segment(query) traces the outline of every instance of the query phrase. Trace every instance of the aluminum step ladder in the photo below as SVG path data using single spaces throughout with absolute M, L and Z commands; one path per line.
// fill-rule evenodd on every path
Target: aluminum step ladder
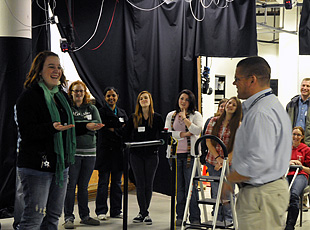
M 230 200 L 221 200 L 221 193 L 224 180 L 229 171 L 228 157 L 228 153 L 226 147 L 222 141 L 218 137 L 211 135 L 204 135 L 197 140 L 195 144 L 195 157 L 194 162 L 186 203 L 183 219 L 181 227 L 181 230 L 188 229 L 211 229 L 215 230 L 216 228 L 225 229 L 233 229 L 238 230 L 238 226 L 235 208 L 235 204 L 232 193 L 230 193 Z M 214 176 L 201 176 L 201 169 L 199 157 L 199 143 L 207 139 L 211 139 L 217 142 L 223 149 L 224 157 L 221 175 L 220 177 Z M 204 208 L 205 222 L 200 224 L 190 224 L 186 222 L 187 220 L 189 209 L 192 191 L 193 189 L 194 181 L 200 182 L 200 195 L 201 199 L 198 200 L 198 204 L 202 204 Z M 219 182 L 219 185 L 217 195 L 217 199 L 205 198 L 203 188 L 201 185 L 201 182 Z M 217 221 L 218 212 L 220 205 L 229 205 L 230 203 L 233 217 L 233 222 L 231 223 L 221 222 Z M 212 221 L 208 219 L 207 213 L 205 210 L 205 205 L 215 205 L 214 212 L 214 216 Z

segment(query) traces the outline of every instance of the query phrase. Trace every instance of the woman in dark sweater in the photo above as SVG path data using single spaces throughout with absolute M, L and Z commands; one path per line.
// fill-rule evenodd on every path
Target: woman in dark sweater
M 138 215 L 133 220 L 134 223 L 138 223 L 143 222 L 148 225 L 152 224 L 152 219 L 150 218 L 148 210 L 151 202 L 153 187 L 153 183 L 158 165 L 159 161 L 158 152 L 158 147 L 151 146 L 153 147 L 144 147 L 131 149 L 130 156 L 130 162 L 136 182 L 136 186 L 137 198 L 140 211 Z M 164 122 L 160 114 L 154 112 L 152 97 L 150 93 L 146 91 L 142 91 L 137 98 L 135 113 L 131 115 L 126 126 L 126 136 L 129 141 L 147 141 L 159 139 L 159 136 L 164 127 Z
M 125 111 L 117 106 L 116 104 L 118 100 L 119 96 L 118 90 L 113 87 L 108 87 L 104 90 L 105 102 L 103 107 L 98 110 L 105 127 L 98 132 L 98 138 L 97 155 L 95 167 L 99 173 L 99 177 L 96 200 L 96 209 L 95 211 L 99 220 L 107 220 L 108 204 L 107 202 L 108 198 L 108 188 L 110 183 L 110 217 L 115 218 L 122 218 L 122 197 L 121 180 L 123 172 L 123 154 L 122 150 L 123 128 L 128 119 Z
M 88 225 L 100 225 L 99 221 L 90 217 L 89 215 L 90 211 L 88 207 L 88 184 L 94 169 L 96 158 L 96 138 L 95 133 L 104 126 L 101 122 L 99 113 L 96 107 L 90 103 L 90 95 L 87 91 L 87 87 L 83 82 L 78 80 L 72 83 L 69 88 L 68 95 L 72 102 L 72 109 L 76 127 L 76 136 L 77 146 L 75 154 L 75 163 L 69 167 L 69 179 L 65 201 L 64 212 L 65 223 L 63 225 L 65 229 L 74 229 L 74 221 L 75 217 L 73 213 L 74 209 L 76 186 L 77 188 L 77 196 L 79 215 L 81 219 L 80 223 Z
M 68 170 L 69 164 L 74 162 L 75 144 L 75 136 L 74 121 L 66 93 L 62 89 L 66 82 L 63 70 L 60 65 L 59 57 L 53 52 L 45 51 L 38 54 L 33 62 L 29 73 L 24 84 L 25 90 L 19 98 L 16 105 L 17 111 L 17 120 L 21 139 L 17 166 L 23 189 L 25 205 L 20 224 L 20 230 L 58 229 L 58 223 L 63 207 L 67 184 Z

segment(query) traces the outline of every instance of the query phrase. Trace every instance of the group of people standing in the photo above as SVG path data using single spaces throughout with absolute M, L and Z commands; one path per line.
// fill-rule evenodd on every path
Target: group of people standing
M 123 168 L 122 141 L 145 141 L 159 139 L 162 130 L 166 127 L 178 141 L 177 154 L 177 192 L 176 225 L 181 225 L 185 210 L 185 206 L 195 154 L 194 146 L 203 128 L 202 115 L 197 111 L 195 95 L 189 90 L 182 90 L 178 95 L 174 110 L 167 114 L 165 123 L 160 114 L 154 111 L 152 96 L 148 91 L 142 91 L 137 98 L 135 112 L 128 118 L 125 111 L 117 106 L 119 95 L 118 90 L 113 87 L 107 87 L 104 91 L 105 103 L 99 110 L 90 103 L 86 86 L 81 80 L 71 84 L 67 94 L 63 90 L 66 80 L 57 55 L 48 51 L 37 54 L 25 82 L 25 90 L 19 98 L 16 105 L 16 112 L 20 138 L 17 171 L 22 184 L 24 199 L 24 208 L 18 229 L 58 229 L 59 218 L 64 208 L 65 229 L 74 228 L 74 206 L 76 185 L 79 214 L 82 224 L 99 225 L 101 220 L 107 220 L 107 212 L 113 218 L 122 218 L 122 198 L 121 181 Z M 285 204 L 288 200 L 287 185 L 282 178 L 289 163 L 291 132 L 288 116 L 270 89 L 270 67 L 262 57 L 252 57 L 240 61 L 237 66 L 234 83 L 237 87 L 239 97 L 233 97 L 220 103 L 217 115 L 207 121 L 205 134 L 217 135 L 227 147 L 229 164 L 232 169 L 224 185 L 223 192 L 234 189 L 232 183 L 239 183 L 240 189 L 236 207 L 240 229 L 254 229 L 264 226 L 264 229 L 279 229 L 281 216 L 285 211 Z M 131 149 L 130 163 L 135 179 L 139 209 L 138 215 L 132 219 L 134 223 L 153 224 L 149 212 L 155 175 L 159 162 L 157 146 Z M 307 139 L 307 128 L 293 128 L 293 152 L 290 164 L 309 164 L 310 158 L 305 152 L 305 146 L 301 143 L 303 139 Z M 216 142 L 207 140 L 206 144 L 208 151 L 205 159 L 210 175 L 220 175 L 223 162 L 223 150 Z M 94 168 L 98 170 L 99 177 L 96 201 L 96 210 L 97 218 L 90 218 L 88 204 L 88 184 Z M 198 192 L 195 185 L 192 193 L 189 212 L 189 222 L 196 224 L 201 222 L 198 204 Z M 299 186 L 295 196 L 292 191 L 287 226 L 296 225 L 296 197 L 303 186 Z M 303 119 L 298 126 L 304 125 L 309 119 L 300 112 L 309 109 L 303 106 L 304 98 L 297 103 L 300 111 L 289 112 L 297 122 Z M 232 222 L 231 208 L 224 206 L 223 211 L 219 211 L 218 220 Z M 218 187 L 217 183 L 211 183 L 211 197 L 216 198 Z M 266 194 L 258 198 L 262 205 L 253 203 L 253 197 L 257 192 Z M 301 174 L 305 176 L 302 183 L 306 184 L 310 169 L 305 167 Z M 110 184 L 110 211 L 107 203 L 109 182 Z M 242 106 L 239 99 L 247 99 Z M 272 196 L 272 204 L 265 203 Z M 310 95 L 310 80 L 307 94 Z M 171 154 L 168 147 L 167 158 Z

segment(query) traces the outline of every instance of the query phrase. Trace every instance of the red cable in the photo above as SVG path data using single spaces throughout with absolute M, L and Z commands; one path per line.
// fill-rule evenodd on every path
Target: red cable
M 90 50 L 95 50 L 101 47 L 101 46 L 105 41 L 108 35 L 113 22 L 116 9 L 117 4 L 119 1 L 120 0 L 116 0 L 115 3 L 115 5 L 113 13 L 109 27 L 107 32 L 103 40 L 100 44 L 100 45 L 95 48 L 94 48 Z

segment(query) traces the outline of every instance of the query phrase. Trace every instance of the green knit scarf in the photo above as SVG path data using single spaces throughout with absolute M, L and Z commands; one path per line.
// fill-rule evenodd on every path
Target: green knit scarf
M 58 85 L 51 90 L 50 91 L 43 82 L 38 82 L 39 86 L 43 89 L 46 103 L 49 110 L 51 116 L 52 122 L 61 122 L 59 112 L 55 103 L 54 98 L 54 94 L 58 98 L 61 104 L 65 110 L 67 114 L 68 120 L 68 124 L 74 124 L 74 120 L 73 116 L 72 111 L 66 98 L 59 90 Z M 56 184 L 59 184 L 62 188 L 64 180 L 63 173 L 65 168 L 64 151 L 62 135 L 62 132 L 58 132 L 54 134 L 54 151 L 57 155 L 56 172 Z M 75 129 L 74 127 L 67 130 L 66 134 L 66 146 L 65 150 L 68 155 L 68 163 L 74 163 L 75 158 L 76 140 Z

